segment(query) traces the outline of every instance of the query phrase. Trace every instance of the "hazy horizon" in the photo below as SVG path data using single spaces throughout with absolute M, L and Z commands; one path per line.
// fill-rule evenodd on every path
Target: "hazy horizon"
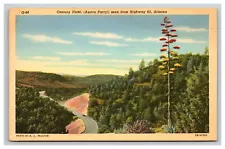
M 71 76 L 80 77 L 84 77 L 96 75 L 110 75 L 121 76 L 125 76 L 123 75 L 109 74 L 99 74 L 101 73 L 97 74 L 87 75 L 79 74 L 75 74 L 74 76 L 74 74 L 60 73 L 54 73 L 52 74 L 59 74 L 57 75 L 68 76 L 66 75 Z M 53 72 L 38 71 L 33 70 L 35 71 L 30 70 L 32 71 L 20 70 L 16 69 L 16 71 L 29 72 L 34 72 L 47 73 L 51 73 Z

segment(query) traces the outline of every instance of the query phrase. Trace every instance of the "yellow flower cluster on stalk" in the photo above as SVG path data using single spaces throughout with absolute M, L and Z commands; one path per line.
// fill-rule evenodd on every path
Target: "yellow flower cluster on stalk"
M 163 54 L 160 56 L 161 62 L 161 66 L 160 64 L 159 69 L 164 70 L 163 75 L 166 76 L 169 74 L 174 74 L 174 73 L 176 69 L 175 67 L 181 67 L 181 63 L 180 65 L 177 61 L 178 59 L 179 61 L 178 52 L 174 51 L 175 50 L 179 50 L 180 48 L 180 46 L 175 46 L 171 47 L 171 44 L 175 43 L 177 40 L 173 37 L 178 37 L 178 35 L 176 33 L 176 29 L 170 29 L 174 26 L 171 23 L 171 22 L 168 17 L 164 17 L 164 23 L 161 24 L 161 26 L 165 27 L 162 30 L 162 34 L 166 36 L 167 37 L 164 37 L 160 38 L 160 41 L 164 41 L 164 42 L 161 49 L 159 50 L 163 53 L 167 52 L 167 55 Z M 171 61 L 176 62 L 172 67 L 171 65 Z M 172 51 L 170 48 L 174 48 L 173 49 Z

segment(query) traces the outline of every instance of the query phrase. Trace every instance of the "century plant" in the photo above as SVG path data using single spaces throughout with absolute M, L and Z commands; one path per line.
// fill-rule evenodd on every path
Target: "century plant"
M 167 124 L 169 128 L 172 128 L 171 117 L 171 87 L 170 76 L 174 74 L 176 70 L 177 67 L 181 67 L 181 65 L 180 64 L 176 62 L 178 59 L 178 54 L 175 50 L 181 49 L 180 48 L 180 46 L 174 45 L 173 46 L 171 45 L 177 41 L 177 40 L 174 38 L 179 36 L 176 33 L 176 29 L 172 28 L 173 26 L 171 22 L 168 17 L 164 17 L 164 22 L 160 25 L 164 27 L 162 30 L 162 35 L 165 35 L 166 37 L 159 38 L 161 39 L 159 40 L 164 42 L 161 49 L 159 50 L 163 53 L 168 53 L 165 55 L 161 55 L 160 58 L 162 63 L 159 67 L 162 71 L 162 75 L 167 76 L 168 82 L 168 94 L 167 92 L 168 100 L 168 105 L 167 110 L 168 118 L 167 116 L 168 123 L 169 124 Z M 176 61 L 175 62 L 173 66 L 171 64 L 172 61 Z

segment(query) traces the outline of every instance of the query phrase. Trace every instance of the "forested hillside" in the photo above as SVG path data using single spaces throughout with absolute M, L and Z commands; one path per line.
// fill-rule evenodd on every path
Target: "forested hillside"
M 87 88 L 91 85 L 95 85 L 107 82 L 115 78 L 119 78 L 119 76 L 113 75 L 95 75 L 83 77 L 70 76 L 66 75 L 66 76 L 50 73 L 36 72 L 32 72 L 16 71 L 16 133 L 52 133 L 57 134 L 67 133 L 65 127 L 74 120 L 76 119 L 76 116 L 60 105 L 57 101 L 63 100 L 67 100 L 73 97 L 75 97 L 87 91 Z M 45 91 L 46 95 L 54 99 L 54 101 L 47 98 L 43 98 L 39 97 L 39 91 Z
M 162 63 L 157 59 L 151 62 L 146 59 L 141 62 L 138 71 L 133 71 L 131 67 L 127 76 L 114 79 L 106 84 L 94 85 L 89 88 L 89 91 L 91 95 L 90 103 L 88 111 L 88 115 L 96 120 L 99 125 L 99 133 L 116 132 L 125 132 L 124 128 L 133 124 L 141 120 L 148 122 L 148 127 L 153 128 L 155 132 L 167 132 L 166 128 L 167 120 L 167 77 L 162 75 L 163 71 L 158 68 Z M 208 65 L 209 61 L 208 50 L 207 48 L 205 54 L 194 54 L 190 53 L 181 55 L 178 56 L 181 67 L 173 74 L 171 74 L 171 115 L 174 132 L 180 133 L 183 132 L 196 132 L 201 133 L 209 131 L 209 70 Z
M 121 76 L 111 75 L 103 75 L 101 74 L 82 77 L 66 75 L 62 75 L 51 73 L 38 72 L 34 72 L 16 71 L 16 86 L 20 88 L 21 87 L 34 88 L 37 90 L 42 91 L 42 90 L 46 91 L 46 94 L 52 98 L 56 100 L 65 100 L 79 95 L 87 91 L 87 88 L 92 85 L 96 85 L 100 84 L 105 83 L 113 79 L 120 77 Z
M 55 88 L 86 88 L 90 86 L 91 85 L 95 85 L 104 83 L 110 80 L 118 77 L 119 76 L 113 75 L 105 75 L 101 74 L 93 75 L 82 77 L 67 75 L 61 75 L 52 73 L 38 72 L 34 72 L 18 71 L 17 69 L 16 74 L 16 80 L 18 84 L 27 85 L 35 87 Z
M 21 88 L 16 90 L 16 133 L 56 133 L 61 134 L 66 133 L 65 128 L 71 121 L 77 118 L 73 115 L 73 114 L 63 107 L 58 104 L 58 103 L 47 98 L 40 98 L 39 96 L 39 92 L 36 90 L 32 88 Z

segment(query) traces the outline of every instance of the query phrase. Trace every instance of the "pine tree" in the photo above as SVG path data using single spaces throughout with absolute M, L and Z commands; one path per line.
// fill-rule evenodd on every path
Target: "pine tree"
M 143 70 L 145 67 L 145 62 L 143 58 L 139 66 L 139 70 Z
M 202 62 L 201 61 L 200 65 L 194 74 L 191 74 L 189 78 L 187 80 L 187 88 L 186 92 L 188 101 L 189 99 L 189 103 L 187 106 L 187 110 L 188 112 L 186 113 L 188 118 L 189 118 L 188 121 L 191 128 L 190 132 L 200 132 L 198 133 L 208 132 L 209 128 L 208 129 L 209 121 L 209 79 L 208 66 L 204 66 Z

